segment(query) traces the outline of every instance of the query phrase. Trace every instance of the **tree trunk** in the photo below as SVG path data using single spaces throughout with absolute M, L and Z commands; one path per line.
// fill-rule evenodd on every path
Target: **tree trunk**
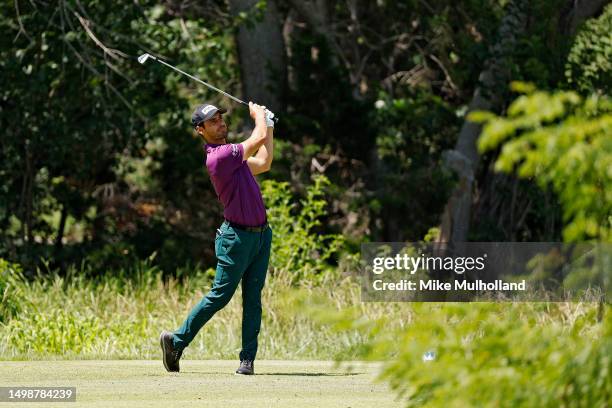
M 266 9 L 263 14 L 263 20 L 255 22 L 254 27 L 244 24 L 240 27 L 236 37 L 243 87 L 244 99 L 264 105 L 276 113 L 280 113 L 284 108 L 284 94 L 286 86 L 286 64 L 284 42 L 282 34 L 282 24 L 275 0 L 268 0 Z M 257 0 L 230 0 L 229 3 L 232 14 L 236 15 L 241 12 L 250 12 L 258 2 Z
M 291 5 L 308 24 L 314 32 L 324 37 L 327 43 L 334 52 L 332 55 L 332 59 L 335 64 L 339 63 L 338 58 L 343 58 L 343 52 L 334 35 L 329 22 L 329 5 L 327 0 L 313 0 L 309 1 L 301 0 L 288 0 Z
M 63 245 L 63 239 L 67 217 L 68 213 L 65 205 L 62 206 L 60 221 L 54 247 L 55 253 L 55 257 L 61 252 Z
M 342 66 L 346 69 L 349 75 L 349 79 L 353 89 L 352 95 L 355 100 L 360 100 L 363 98 L 361 94 L 360 87 L 361 73 L 359 68 L 355 68 L 359 61 L 352 64 L 346 54 L 347 50 L 342 47 L 335 35 L 333 29 L 333 23 L 330 17 L 330 11 L 333 6 L 328 0 L 289 0 L 289 3 L 306 22 L 313 31 L 323 37 L 331 50 L 331 60 L 333 65 Z
M 32 164 L 32 154 L 29 148 L 28 140 L 26 143 L 26 174 L 25 176 L 27 181 L 24 200 L 25 204 L 25 212 L 24 216 L 25 224 L 25 236 L 27 244 L 26 245 L 28 256 L 29 256 L 33 241 L 33 235 L 32 226 L 33 222 L 32 218 L 33 206 L 33 189 L 35 173 Z
M 446 205 L 442 219 L 438 241 L 455 243 L 467 241 L 469 231 L 475 174 L 479 164 L 479 156 L 476 144 L 481 129 L 479 125 L 466 120 L 462 127 L 454 150 L 445 152 L 444 157 L 446 164 L 458 174 L 459 182 Z M 490 57 L 485 63 L 484 69 L 479 76 L 479 82 L 468 108 L 468 112 L 476 110 L 497 110 L 502 102 L 501 92 L 505 91 L 509 80 L 508 61 L 516 45 L 517 40 L 526 29 L 528 13 L 528 2 L 524 0 L 514 0 L 509 3 L 505 15 L 501 21 L 497 37 L 497 41 L 490 49 Z
M 569 0 L 560 20 L 559 28 L 560 32 L 570 36 L 574 34 L 582 22 L 599 14 L 605 5 L 609 3 L 609 0 Z
M 446 206 L 442 217 L 438 242 L 463 242 L 467 240 L 470 224 L 475 173 L 479 163 L 479 157 L 476 145 L 481 129 L 479 125 L 465 121 L 461 130 L 454 150 L 445 152 L 445 163 L 459 174 L 459 182 Z M 503 100 L 501 96 L 507 88 L 509 73 L 504 67 L 516 44 L 517 38 L 525 31 L 528 13 L 528 2 L 521 0 L 514 0 L 508 6 L 507 12 L 500 25 L 497 44 L 491 49 L 491 54 L 479 79 L 480 84 L 476 89 L 468 111 L 479 110 L 499 110 Z M 567 6 L 561 14 L 559 29 L 561 33 L 571 36 L 584 20 L 599 14 L 608 1 L 604 0 L 568 0 Z

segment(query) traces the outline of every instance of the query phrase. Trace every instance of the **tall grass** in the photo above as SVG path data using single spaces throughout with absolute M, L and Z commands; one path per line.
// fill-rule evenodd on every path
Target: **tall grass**
M 189 310 L 210 290 L 214 271 L 197 269 L 181 278 L 167 277 L 147 260 L 137 264 L 132 271 L 121 271 L 91 279 L 81 270 L 71 269 L 65 277 L 55 274 L 28 281 L 19 276 L 12 280 L 13 293 L 19 293 L 20 310 L 0 325 L 0 359 L 84 358 L 89 359 L 147 359 L 159 357 L 158 335 L 162 329 L 173 330 L 179 327 Z M 457 309 L 447 312 L 447 306 L 406 303 L 361 303 L 360 287 L 356 279 L 339 269 L 314 286 L 307 282 L 296 286 L 287 274 L 277 271 L 268 278 L 262 294 L 263 314 L 259 358 L 276 359 L 323 359 L 364 357 L 363 348 L 369 345 L 373 337 L 384 338 L 385 333 L 392 333 L 427 323 L 449 330 L 457 325 Z M 596 303 L 556 303 L 550 304 L 497 304 L 493 309 L 499 321 L 529 319 L 534 330 L 544 330 L 552 327 L 567 331 L 576 330 L 577 322 L 581 322 L 582 336 L 590 336 L 596 333 Z M 230 303 L 210 320 L 185 352 L 185 358 L 223 359 L 236 357 L 240 347 L 242 309 L 240 287 Z M 485 306 L 464 304 L 458 310 L 479 309 Z M 447 314 L 455 317 L 447 322 L 440 319 Z M 581 317 L 585 315 L 592 316 L 586 325 Z M 372 331 L 375 321 L 383 326 Z
M 16 279 L 22 310 L 0 326 L 0 359 L 144 359 L 159 358 L 158 336 L 162 329 L 174 330 L 179 327 L 189 311 L 210 289 L 213 271 L 196 270 L 180 280 L 172 277 L 166 279 L 159 269 L 146 261 L 139 263 L 132 272 L 120 271 L 112 275 L 104 275 L 97 278 L 87 278 L 84 272 L 72 269 L 66 277 L 55 274 L 29 281 Z M 338 278 L 335 283 L 300 288 L 291 285 L 290 279 L 279 273 L 275 276 L 269 277 L 262 295 L 263 317 L 258 358 L 275 359 L 331 359 L 340 352 L 350 350 L 363 342 L 365 336 L 356 330 L 338 333 L 295 307 L 295 293 L 300 292 L 327 299 L 339 309 L 359 302 L 359 287 L 353 278 Z M 230 303 L 209 321 L 185 352 L 185 358 L 221 359 L 236 358 L 240 348 L 242 309 L 240 287 Z M 366 311 L 366 317 L 374 318 L 402 309 L 409 314 L 408 305 L 374 304 Z

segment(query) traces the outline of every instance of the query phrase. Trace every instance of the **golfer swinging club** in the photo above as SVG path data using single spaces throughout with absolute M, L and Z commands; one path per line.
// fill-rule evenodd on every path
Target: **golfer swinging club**
M 255 122 L 255 127 L 250 137 L 242 143 L 232 144 L 227 142 L 227 127 L 221 115 L 227 111 L 208 104 L 198 106 L 192 114 L 192 123 L 196 131 L 205 141 L 206 165 L 217 196 L 224 208 L 224 221 L 217 231 L 215 242 L 215 252 L 217 259 L 216 273 L 211 290 L 190 312 L 181 327 L 174 332 L 162 331 L 160 338 L 164 365 L 167 371 L 179 372 L 179 361 L 183 351 L 192 341 L 198 332 L 213 315 L 227 304 L 232 297 L 240 281 L 242 281 L 243 309 L 242 330 L 242 349 L 239 354 L 240 364 L 236 374 L 254 375 L 254 362 L 258 346 L 257 339 L 260 328 L 262 310 L 261 293 L 265 281 L 270 254 L 272 232 L 267 223 L 266 212 L 260 190 L 254 176 L 269 170 L 273 159 L 273 114 L 262 106 L 249 102 L 250 115 Z

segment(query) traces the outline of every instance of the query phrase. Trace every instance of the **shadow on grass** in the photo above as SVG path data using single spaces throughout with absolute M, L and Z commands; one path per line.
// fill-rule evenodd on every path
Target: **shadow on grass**
M 255 376 L 294 376 L 317 377 L 323 376 L 330 377 L 337 377 L 350 376 L 363 375 L 367 373 L 356 372 L 348 373 L 301 373 L 297 372 L 293 373 L 283 372 L 277 373 L 256 373 Z M 181 374 L 193 374 L 211 376 L 225 376 L 229 375 L 240 376 L 232 372 L 213 372 L 191 371 L 181 371 L 180 375 Z M 179 376 L 179 373 L 170 373 L 171 376 Z M 148 374 L 148 376 L 160 376 L 160 374 Z M 161 373 L 162 376 L 168 375 L 168 373 Z
M 331 376 L 349 376 L 362 375 L 366 373 L 361 373 L 355 372 L 357 373 L 258 373 L 255 375 L 261 376 L 265 375 L 270 376 Z

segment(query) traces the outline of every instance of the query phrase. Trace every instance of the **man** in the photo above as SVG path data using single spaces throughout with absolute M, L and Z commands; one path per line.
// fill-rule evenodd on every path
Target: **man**
M 267 223 L 266 213 L 260 189 L 253 176 L 270 170 L 273 156 L 273 114 L 264 107 L 249 102 L 250 116 L 255 120 L 255 127 L 250 137 L 240 144 L 227 144 L 227 127 L 221 114 L 227 112 L 212 105 L 199 105 L 191 116 L 196 132 L 205 140 L 206 166 L 216 193 L 224 208 L 224 221 L 217 231 L 215 242 L 217 264 L 215 278 L 210 292 L 193 308 L 180 328 L 173 332 L 163 331 L 160 337 L 164 366 L 169 371 L 179 372 L 179 361 L 183 351 L 206 322 L 229 302 L 241 280 L 242 282 L 243 308 L 242 331 L 242 349 L 239 355 L 240 365 L 236 374 L 254 375 L 254 362 L 257 351 L 257 338 L 260 330 L 261 316 L 261 292 L 264 285 L 270 254 L 272 232 Z

